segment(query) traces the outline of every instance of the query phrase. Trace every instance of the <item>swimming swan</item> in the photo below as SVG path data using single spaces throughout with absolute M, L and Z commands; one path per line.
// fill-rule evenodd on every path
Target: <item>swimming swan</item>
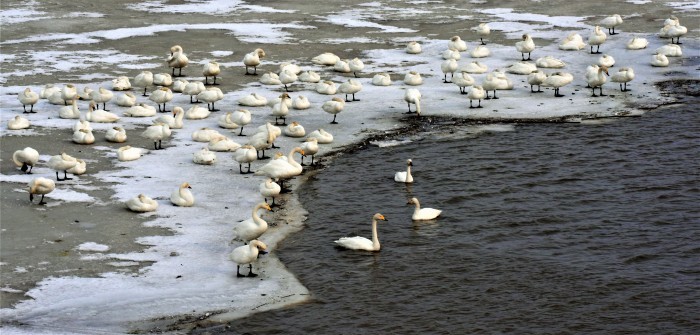
M 267 253 L 267 247 L 264 243 L 257 240 L 252 240 L 249 245 L 245 245 L 235 248 L 229 256 L 231 260 L 237 263 L 237 277 L 245 277 L 240 272 L 240 266 L 242 265 L 249 264 L 249 270 L 248 277 L 255 277 L 259 275 L 253 273 L 252 268 L 252 263 L 257 260 L 259 254 L 263 254 Z
M 355 250 L 375 251 L 379 251 L 381 246 L 380 245 L 377 232 L 377 220 L 385 221 L 389 221 L 381 214 L 377 212 L 372 218 L 372 240 L 362 237 L 358 236 L 350 237 L 343 237 L 335 241 L 336 244 L 344 248 Z
M 407 162 L 407 166 L 406 171 L 400 171 L 395 173 L 394 179 L 396 182 L 409 183 L 413 183 L 413 178 L 411 173 L 412 161 L 411 159 L 407 159 L 406 164 Z
M 180 186 L 178 190 L 173 191 L 170 198 L 171 202 L 176 206 L 186 207 L 190 207 L 194 205 L 194 198 L 190 190 L 191 186 L 187 182 L 183 182 Z
M 431 220 L 437 218 L 442 212 L 442 210 L 431 208 L 421 208 L 418 200 L 415 196 L 409 200 L 407 204 L 415 204 L 415 209 L 411 219 L 417 221 L 422 220 Z

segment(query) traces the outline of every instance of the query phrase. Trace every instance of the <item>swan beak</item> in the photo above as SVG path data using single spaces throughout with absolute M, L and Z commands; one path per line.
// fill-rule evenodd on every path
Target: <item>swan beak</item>
M 268 254 L 269 252 L 265 250 L 259 250 L 259 254 L 261 255 Z

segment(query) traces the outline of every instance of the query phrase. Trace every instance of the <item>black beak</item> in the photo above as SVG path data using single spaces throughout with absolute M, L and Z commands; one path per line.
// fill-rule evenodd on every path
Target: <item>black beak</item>
M 268 254 L 268 251 L 263 250 L 259 250 L 259 254 L 264 255 L 264 254 Z

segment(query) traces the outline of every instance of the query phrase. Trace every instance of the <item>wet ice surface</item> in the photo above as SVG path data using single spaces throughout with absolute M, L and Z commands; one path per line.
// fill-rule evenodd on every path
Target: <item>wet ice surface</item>
M 186 1 L 175 6 L 162 0 L 123 5 L 128 9 L 146 13 L 176 13 L 185 12 L 209 15 L 208 23 L 146 24 L 137 26 L 40 34 L 17 38 L 3 37 L 2 46 L 21 46 L 26 52 L 2 55 L 3 71 L 0 82 L 19 82 L 23 76 L 68 72 L 83 86 L 111 88 L 110 80 L 119 72 L 133 78 L 142 68 L 157 72 L 170 72 L 161 64 L 170 41 L 166 41 L 162 52 L 148 56 L 132 54 L 107 47 L 112 43 L 131 38 L 155 38 L 165 33 L 223 29 L 242 42 L 263 47 L 267 44 L 322 43 L 339 44 L 338 50 L 353 48 L 350 43 L 383 43 L 359 54 L 366 66 L 359 79 L 364 89 L 356 95 L 363 101 L 348 103 L 338 117 L 339 125 L 329 125 L 332 116 L 319 109 L 331 97 L 315 93 L 311 84 L 295 83 L 291 97 L 302 94 L 311 100 L 312 109 L 292 112 L 288 122 L 299 121 L 308 132 L 322 127 L 335 135 L 333 145 L 323 145 L 320 154 L 340 149 L 371 134 L 401 127 L 405 111 L 403 75 L 413 69 L 425 77 L 421 86 L 423 115 L 489 120 L 510 119 L 546 119 L 570 116 L 569 121 L 628 113 L 641 113 L 639 106 L 649 108 L 671 101 L 652 86 L 657 80 L 696 77 L 698 47 L 697 30 L 691 30 L 683 45 L 684 58 L 672 58 L 668 69 L 648 66 L 653 50 L 669 42 L 647 32 L 635 33 L 651 41 L 647 49 L 630 51 L 624 48 L 634 30 L 610 37 L 601 50 L 617 59 L 611 73 L 624 66 L 634 67 L 637 78 L 629 84 L 633 91 L 621 94 L 615 83 L 605 84 L 606 98 L 592 98 L 583 78 L 585 67 L 599 59 L 584 49 L 577 52 L 558 51 L 557 44 L 572 30 L 587 38 L 592 28 L 592 17 L 532 14 L 508 8 L 484 8 L 477 11 L 509 40 L 502 45 L 490 43 L 491 57 L 478 59 L 492 69 L 503 69 L 521 59 L 513 44 L 524 33 L 532 34 L 537 46 L 531 58 L 553 55 L 568 63 L 563 70 L 574 74 L 574 82 L 560 90 L 567 97 L 554 99 L 552 90 L 532 96 L 525 76 L 509 74 L 515 90 L 498 91 L 499 100 L 482 101 L 483 109 L 468 109 L 468 101 L 453 84 L 442 84 L 441 54 L 447 47 L 447 39 L 385 21 L 436 18 L 452 22 L 467 11 L 451 11 L 440 3 L 415 3 L 416 10 L 406 10 L 406 5 L 368 1 L 361 6 L 330 9 L 328 15 L 313 17 L 317 21 L 231 23 L 223 15 L 229 13 L 295 13 L 291 11 L 252 5 L 242 1 Z M 144 252 L 110 253 L 111 246 L 88 241 L 76 246 L 85 262 L 109 261 L 114 268 L 147 262 L 155 262 L 133 274 L 106 271 L 98 278 L 64 277 L 59 274 L 45 279 L 25 294 L 32 298 L 0 311 L 3 321 L 20 322 L 23 326 L 3 326 L 3 333 L 89 333 L 97 329 L 117 332 L 143 328 L 141 321 L 160 318 L 175 321 L 184 314 L 207 315 L 214 322 L 307 299 L 308 292 L 274 257 L 275 244 L 290 232 L 300 228 L 305 212 L 290 199 L 284 211 L 263 217 L 276 225 L 261 238 L 273 251 L 254 265 L 262 275 L 257 280 L 240 280 L 235 277 L 235 264 L 228 259 L 232 224 L 250 217 L 250 209 L 263 198 L 258 194 L 259 177 L 237 175 L 238 166 L 230 153 L 217 153 L 218 163 L 208 166 L 192 164 L 192 154 L 207 144 L 191 141 L 192 132 L 203 127 L 213 128 L 242 144 L 248 139 L 217 126 L 217 119 L 223 112 L 236 110 L 238 99 L 255 91 L 270 100 L 281 94 L 281 88 L 252 82 L 237 90 L 224 90 L 225 98 L 216 104 L 223 110 L 203 120 L 189 120 L 165 142 L 166 150 L 153 151 L 136 161 L 114 163 L 118 169 L 90 172 L 98 180 L 114 185 L 111 206 L 122 206 L 126 200 L 143 192 L 159 202 L 159 210 L 145 224 L 174 230 L 174 236 L 141 236 L 136 241 L 148 247 Z M 43 100 L 34 107 L 41 113 L 23 115 L 35 126 L 27 130 L 8 131 L 7 120 L 22 112 L 15 96 L 26 86 L 13 85 L 0 88 L 3 135 L 31 136 L 45 128 L 70 129 L 76 121 L 56 118 L 58 108 Z M 91 202 L 90 187 L 78 177 L 70 184 L 58 184 L 56 190 L 47 196 L 47 211 L 66 202 Z M 350 78 L 309 62 L 318 52 L 301 59 L 285 59 L 283 55 L 269 55 L 259 72 L 276 71 L 278 63 L 292 60 L 307 70 L 318 70 L 324 78 L 340 83 Z M 36 9 L 22 9 L 10 4 L 1 11 L 4 26 L 53 17 L 34 2 Z M 223 64 L 225 81 L 242 75 L 242 51 L 231 52 L 223 45 L 212 45 L 207 57 L 237 59 Z M 339 29 L 364 28 L 372 31 L 365 36 L 349 36 L 313 41 L 314 22 Z M 127 129 L 130 145 L 151 149 L 152 144 L 138 135 L 152 118 L 122 118 L 119 123 Z M 196 206 L 189 208 L 173 207 L 168 200 L 170 193 L 186 180 L 192 185 Z M 11 172 L 0 176 L 7 189 L 26 196 L 26 185 L 32 177 Z M 248 108 L 253 114 L 253 122 L 244 129 L 249 136 L 257 126 L 272 120 L 269 107 Z M 392 73 L 393 86 L 372 86 L 371 75 L 381 72 Z M 52 176 L 54 172 L 44 165 L 49 156 L 59 152 L 44 152 L 33 176 Z M 407 56 L 402 47 L 411 39 L 423 43 L 423 54 Z M 301 141 L 281 136 L 276 142 L 285 154 Z M 459 33 L 472 50 L 477 45 L 475 35 L 467 26 Z M 191 65 L 184 71 L 198 79 L 202 59 L 191 58 Z M 108 13 L 65 13 L 69 17 L 109 18 Z M 189 97 L 178 94 L 168 106 L 179 105 L 189 109 Z M 101 139 L 112 124 L 92 124 L 95 135 Z M 115 160 L 114 146 L 99 147 L 103 159 Z M 67 80 L 28 85 L 37 93 L 47 84 L 63 85 Z M 33 43 L 50 43 L 56 50 L 33 50 Z M 682 10 L 697 10 L 691 3 L 681 2 L 671 4 Z M 487 74 L 472 74 L 477 83 L 481 83 Z M 473 60 L 463 51 L 460 65 Z M 111 103 L 111 110 L 120 114 L 124 110 Z M 387 48 L 382 39 L 389 39 L 395 47 Z M 81 111 L 87 110 L 87 102 L 79 102 Z M 2 292 L 14 292 L 13 287 L 4 287 Z M 5 153 L 19 149 L 2 147 Z M 66 46 L 83 50 L 60 50 Z M 387 147 L 401 143 L 383 142 Z M 138 101 L 153 104 L 141 96 Z M 265 163 L 255 162 L 253 170 Z M 632 21 L 638 14 L 628 13 Z

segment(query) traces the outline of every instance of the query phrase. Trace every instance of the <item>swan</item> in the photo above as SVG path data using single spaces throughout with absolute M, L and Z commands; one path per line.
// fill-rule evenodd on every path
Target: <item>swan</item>
M 12 159 L 15 165 L 19 167 L 21 171 L 31 175 L 33 166 L 37 164 L 39 160 L 39 155 L 38 151 L 30 147 L 26 147 L 21 150 L 16 150 L 13 154 Z
M 189 62 L 188 57 L 184 54 L 183 49 L 180 45 L 175 45 L 170 48 L 170 54 L 166 60 L 168 66 L 172 68 L 172 76 L 175 77 L 175 69 L 177 68 L 179 71 L 177 77 L 182 77 L 182 68 L 186 67 Z
M 333 242 L 342 247 L 353 250 L 380 251 L 380 245 L 377 232 L 377 220 L 385 221 L 389 221 L 382 214 L 376 213 L 372 218 L 372 240 L 362 237 L 358 236 L 350 237 L 343 237 Z
M 303 96 L 304 95 L 300 95 L 293 99 L 292 104 L 292 108 L 298 110 L 304 110 L 310 108 L 311 104 L 307 97 Z
M 249 245 L 245 245 L 235 248 L 230 255 L 230 259 L 237 263 L 237 277 L 245 277 L 240 272 L 240 266 L 247 264 L 249 265 L 249 270 L 248 277 L 254 277 L 259 276 L 252 272 L 252 263 L 258 258 L 259 254 L 266 254 L 267 247 L 264 243 L 257 240 L 252 240 Z
M 280 102 L 274 104 L 272 108 L 272 115 L 275 116 L 275 125 L 278 125 L 278 120 L 281 119 L 282 121 L 282 125 L 286 125 L 286 117 L 289 113 L 289 108 L 286 101 L 291 101 L 290 97 L 287 93 L 283 93 L 280 97 L 281 98 Z
M 158 206 L 157 202 L 151 198 L 143 194 L 139 194 L 139 195 L 126 201 L 125 203 L 128 209 L 135 212 L 151 212 L 156 210 Z
M 155 116 L 157 112 L 155 107 L 148 105 L 144 103 L 140 103 L 140 104 L 130 107 L 122 114 L 127 117 L 148 117 Z
M 332 53 L 328 52 L 327 52 L 314 57 L 313 57 L 311 61 L 315 64 L 320 65 L 332 66 L 335 65 L 340 58 L 336 55 Z
M 251 145 L 247 144 L 238 148 L 234 153 L 234 158 L 239 164 L 239 168 L 240 174 L 252 173 L 250 170 L 250 163 L 257 160 L 257 150 Z M 246 172 L 243 172 L 242 167 L 244 163 L 248 163 L 248 168 Z
M 283 133 L 285 136 L 292 137 L 301 137 L 305 136 L 305 131 L 304 127 L 300 124 L 295 121 L 291 123 L 291 124 L 284 128 Z
M 348 63 L 350 70 L 356 78 L 358 77 L 357 73 L 362 71 L 363 70 L 365 66 L 363 62 L 359 59 L 355 58 L 351 60 Z
M 459 60 L 461 57 L 461 55 L 459 51 L 451 49 L 446 49 L 448 50 L 444 50 L 441 55 L 444 60 L 450 59 Z
M 343 60 L 339 59 L 334 65 L 333 69 L 335 72 L 346 73 L 350 73 L 351 71 L 349 64 L 349 60 Z
M 92 144 L 95 142 L 95 138 L 93 134 L 90 130 L 81 129 L 77 131 L 74 131 L 72 139 L 73 142 L 79 144 Z
M 410 71 L 404 75 L 404 84 L 413 86 L 417 86 L 422 84 L 423 83 L 421 75 L 418 72 L 414 71 Z
M 246 71 L 245 75 L 257 75 L 257 66 L 260 65 L 261 61 L 260 59 L 266 56 L 264 49 L 258 48 L 253 51 L 245 55 L 243 61 Z M 249 73 L 249 67 L 252 67 L 254 71 L 253 73 Z
M 420 43 L 416 41 L 412 41 L 408 43 L 405 49 L 405 52 L 409 54 L 419 54 L 422 52 L 422 48 Z
M 36 94 L 38 93 L 32 91 L 31 88 L 25 88 L 18 96 L 18 98 L 19 102 L 23 105 L 24 113 L 36 113 L 33 110 L 33 106 L 38 102 L 39 98 L 39 94 Z M 30 111 L 28 112 L 26 110 L 26 105 L 30 105 Z
M 298 77 L 299 81 L 309 83 L 318 83 L 321 79 L 319 74 L 314 71 L 305 71 L 298 75 Z
M 274 159 L 258 169 L 254 174 L 257 175 L 263 175 L 280 181 L 280 186 L 283 187 L 282 181 L 301 174 L 304 168 L 294 159 L 294 153 L 299 153 L 303 156 L 305 154 L 300 147 L 294 147 L 289 153 L 286 159 Z
M 56 171 L 56 175 L 57 181 L 70 180 L 74 178 L 67 178 L 67 170 L 71 169 L 78 163 L 75 158 L 65 153 L 61 153 L 60 155 L 51 156 L 47 163 L 48 167 Z M 59 171 L 64 171 L 64 178 L 59 178 Z
M 322 105 L 322 109 L 327 113 L 335 115 L 332 121 L 331 124 L 337 124 L 336 118 L 337 114 L 343 111 L 345 105 L 345 101 L 342 99 L 335 97 L 330 100 L 331 101 L 327 101 Z
M 258 215 L 258 210 L 264 209 L 268 211 L 272 210 L 270 206 L 265 202 L 260 202 L 252 210 L 252 217 L 234 225 L 233 230 L 234 235 L 233 240 L 242 241 L 246 243 L 259 237 L 268 229 L 268 223 Z
M 489 25 L 486 23 L 480 23 L 475 29 L 480 39 L 481 43 L 481 45 L 486 45 L 486 44 L 483 40 L 483 38 L 488 36 L 489 35 L 491 31 Z
M 487 65 L 482 63 L 478 61 L 473 61 L 471 62 L 466 64 L 460 67 L 459 67 L 457 71 L 462 71 L 473 74 L 480 74 L 485 73 L 489 70 L 488 69 Z
M 198 105 L 192 105 L 185 113 L 185 117 L 186 119 L 195 120 L 199 120 L 207 118 L 210 114 L 211 112 L 206 108 L 201 107 Z
M 267 105 L 268 101 L 265 97 L 259 94 L 255 93 L 251 93 L 250 95 L 245 96 L 241 98 L 237 101 L 239 105 L 251 107 L 258 107 Z
M 264 125 L 265 129 L 260 130 L 253 135 L 249 140 L 247 144 L 253 146 L 257 151 L 261 151 L 262 155 L 259 159 L 269 158 L 264 155 L 265 150 L 273 147 L 275 140 L 277 136 L 272 124 L 271 125 L 269 122 Z
M 415 104 L 416 108 L 415 112 L 419 117 L 421 113 L 421 109 L 420 102 L 422 96 L 419 90 L 417 89 L 411 89 L 413 88 L 405 90 L 404 99 L 407 103 L 408 107 L 408 112 L 406 113 L 412 113 L 411 110 L 411 104 Z
M 162 140 L 170 137 L 172 132 L 171 132 L 170 128 L 167 124 L 161 123 L 157 123 L 148 127 L 142 132 L 141 136 L 149 139 L 154 141 L 154 146 L 155 150 L 163 149 L 162 144 Z
M 183 121 L 185 112 L 184 109 L 178 106 L 175 106 L 172 111 L 172 115 L 162 115 L 153 120 L 153 124 L 157 124 L 159 123 L 166 124 L 171 129 L 182 129 L 183 125 Z
M 448 42 L 448 49 L 453 50 L 455 50 L 459 52 L 467 51 L 467 46 L 466 42 L 462 40 L 459 36 L 452 36 Z
M 490 55 L 490 51 L 486 46 L 480 45 L 474 49 L 470 52 L 470 56 L 473 58 L 482 58 L 487 57 Z
M 480 106 L 480 101 L 486 97 L 486 92 L 481 85 L 475 85 L 473 86 L 472 86 L 467 95 L 467 98 L 471 99 L 470 100 L 470 108 L 482 108 L 481 104 Z M 474 100 L 478 100 L 478 106 L 472 107 L 472 101 Z
M 217 158 L 215 152 L 211 151 L 207 148 L 202 148 L 202 149 L 194 153 L 193 157 L 193 161 L 195 164 L 206 165 L 211 165 L 215 163 Z
M 119 161 L 131 161 L 139 159 L 143 154 L 144 153 L 144 149 L 133 147 L 127 145 L 127 146 L 120 147 L 117 151 L 117 157 Z
M 559 50 L 572 51 L 577 51 L 583 49 L 586 45 L 582 38 L 580 34 L 574 32 L 569 34 L 559 45 Z
M 208 145 L 208 149 L 212 151 L 223 152 L 233 152 L 242 146 L 240 144 L 227 137 L 222 135 L 223 136 L 218 136 L 214 137 L 209 141 Z
M 129 78 L 125 76 L 120 76 L 112 80 L 112 90 L 115 91 L 123 91 L 130 90 L 131 88 L 131 84 Z
M 561 68 L 565 67 L 566 63 L 559 59 L 552 56 L 545 56 L 537 59 L 535 63 L 536 67 L 547 68 Z
M 607 36 L 600 28 L 600 26 L 595 26 L 593 33 L 589 36 L 588 43 L 589 44 L 591 49 L 590 52 L 592 54 L 600 54 L 599 48 L 601 44 L 602 44 L 606 41 L 607 37 Z M 596 52 L 593 52 L 593 45 L 597 46 Z
M 231 113 L 230 121 L 238 126 L 240 126 L 240 131 L 238 135 L 239 136 L 243 136 L 242 131 L 243 133 L 243 127 L 251 122 L 252 117 L 250 111 L 244 109 L 240 109 Z
M 530 54 L 535 48 L 535 44 L 529 34 L 524 34 L 521 41 L 517 42 L 515 44 L 517 51 L 521 53 L 522 59 L 522 60 L 531 60 L 530 55 Z M 524 57 L 524 53 L 528 53 L 528 58 L 526 59 Z
M 499 70 L 495 70 L 489 73 L 482 83 L 483 88 L 487 93 L 486 99 L 499 99 L 496 95 L 496 90 L 508 90 L 513 88 L 513 85 L 509 78 L 502 72 Z M 488 96 L 488 91 L 492 90 L 495 92 L 493 97 Z
M 153 77 L 153 85 L 158 86 L 170 87 L 173 83 L 172 77 L 170 74 L 166 73 L 155 73 Z
M 173 94 L 171 90 L 167 87 L 160 87 L 160 88 L 152 92 L 148 99 L 158 104 L 158 112 L 170 112 L 166 108 L 166 103 L 173 99 Z M 161 109 L 161 104 L 163 105 Z
M 338 93 L 345 94 L 345 102 L 357 101 L 361 100 L 355 98 L 355 94 L 362 90 L 362 85 L 359 80 L 353 79 L 349 79 L 340 85 L 338 89 Z M 352 94 L 352 100 L 348 100 L 348 94 Z
M 190 207 L 194 205 L 194 197 L 190 191 L 191 187 L 189 183 L 185 182 L 180 185 L 178 190 L 173 191 L 171 195 L 170 200 L 175 206 L 186 207 Z
M 599 25 L 604 27 L 608 29 L 608 33 L 611 35 L 616 35 L 615 31 L 615 27 L 623 23 L 623 21 L 620 15 L 618 14 L 614 14 L 611 16 L 609 16 L 599 21 Z
M 85 173 L 86 171 L 86 163 L 84 160 L 80 159 L 76 159 L 76 165 L 66 171 L 68 173 L 70 173 L 76 175 L 81 175 Z
M 634 79 L 635 76 L 634 71 L 631 67 L 625 67 L 620 69 L 610 77 L 611 82 L 616 82 L 620 84 L 620 88 L 622 92 L 630 91 L 627 88 L 627 83 Z M 622 87 L 624 83 L 624 88 Z
M 600 67 L 596 64 L 592 64 L 592 65 L 587 66 L 586 70 L 585 75 L 586 80 L 595 76 L 597 76 L 599 68 Z M 590 88 L 590 86 L 587 86 L 587 88 Z
M 102 110 L 96 110 L 96 105 L 92 100 L 89 105 L 88 111 L 85 115 L 85 120 L 90 122 L 103 123 L 111 123 L 116 122 L 121 118 L 113 113 Z
M 336 94 L 337 90 L 337 87 L 335 83 L 331 81 L 321 81 L 316 84 L 316 85 L 315 89 L 317 93 L 328 95 L 332 95 Z
M 598 87 L 600 88 L 600 96 L 607 96 L 602 93 L 602 88 L 603 84 L 607 81 L 608 69 L 604 66 L 600 66 L 596 75 L 588 77 L 587 78 L 588 85 L 592 88 L 592 92 L 593 92 L 592 96 L 595 97 L 599 96 L 595 94 L 595 88 Z
M 113 93 L 110 91 L 102 87 L 99 87 L 98 89 L 91 92 L 91 99 L 97 104 L 98 108 L 100 103 L 104 104 L 103 105 L 103 110 L 108 111 L 106 108 L 106 102 L 110 101 L 113 97 Z
M 648 45 L 649 43 L 646 38 L 638 37 L 634 36 L 631 40 L 629 40 L 626 45 L 626 48 L 630 50 L 636 50 L 645 49 Z
M 289 87 L 286 85 L 290 85 L 292 84 L 298 80 L 298 75 L 289 70 L 284 70 L 282 71 L 281 71 L 278 77 L 281 84 L 283 85 L 286 92 L 289 92 Z
M 319 128 L 319 129 L 312 132 L 307 135 L 307 139 L 312 138 L 316 138 L 319 145 L 320 144 L 328 144 L 332 143 L 334 138 L 332 134 L 324 130 Z
M 78 99 L 78 94 L 77 89 L 74 85 L 70 84 L 66 84 L 62 89 L 61 92 L 61 100 L 63 100 L 63 105 L 68 105 L 68 102 L 74 99 Z
M 53 91 L 53 92 L 50 96 L 46 97 L 50 104 L 67 106 L 67 105 L 66 101 L 62 98 L 63 94 L 62 89 L 57 89 L 57 91 Z
M 212 139 L 219 136 L 224 136 L 221 134 L 216 130 L 205 127 L 203 127 L 193 132 L 191 137 L 193 141 L 200 142 L 208 142 Z
M 28 185 L 29 191 L 30 203 L 33 203 L 34 194 L 38 195 L 42 195 L 39 203 L 41 205 L 45 204 L 44 199 L 45 195 L 54 191 L 55 187 L 55 182 L 47 178 L 42 177 L 38 177 L 31 180 Z
M 295 64 L 288 62 L 284 62 L 280 63 L 279 68 L 280 72 L 287 70 L 295 74 L 295 75 L 299 75 L 302 71 L 301 67 Z
M 415 205 L 415 209 L 412 215 L 412 220 L 416 221 L 425 220 L 431 220 L 437 218 L 442 212 L 442 210 L 431 208 L 421 208 L 418 199 L 415 197 L 413 197 L 406 203 Z
M 121 107 L 131 107 L 135 105 L 136 103 L 136 98 L 134 94 L 130 92 L 126 92 L 117 96 L 116 100 L 116 104 Z
M 232 117 L 233 112 L 228 112 L 224 115 L 220 116 L 217 123 L 221 128 L 228 129 L 235 129 L 239 127 L 239 125 L 234 122 L 233 121 L 231 117 Z
M 380 73 L 375 75 L 372 79 L 372 84 L 376 86 L 388 86 L 392 85 L 392 81 L 390 75 L 387 73 Z
M 215 61 L 210 61 L 203 66 L 203 69 L 202 73 L 205 78 L 205 85 L 209 85 L 208 80 L 209 77 L 213 77 L 213 83 L 210 85 L 220 85 L 216 83 L 217 75 L 219 75 L 221 71 L 220 68 L 219 63 Z
M 181 78 L 179 78 L 175 80 L 174 79 L 171 89 L 174 93 L 182 93 L 188 83 L 190 82 L 185 79 Z
M 268 101 L 268 106 L 272 107 L 276 104 L 283 102 L 286 104 L 287 108 L 291 108 L 292 106 L 292 100 L 290 99 L 283 99 L 284 94 L 288 94 L 286 93 L 282 93 L 276 98 L 272 99 Z
M 147 93 L 147 87 L 153 84 L 153 73 L 149 71 L 143 71 L 137 75 L 134 79 L 134 86 L 137 87 L 143 87 L 144 89 L 142 96 L 148 96 Z
M 125 142 L 127 140 L 127 136 L 124 128 L 117 126 L 116 126 L 107 130 L 106 135 L 105 133 L 105 138 L 108 142 L 121 143 Z
M 197 98 L 198 94 L 199 94 L 207 89 L 201 81 L 197 81 L 195 82 L 188 82 L 183 89 L 182 94 L 183 95 L 189 95 L 190 97 L 190 103 L 199 103 L 199 100 L 193 101 L 193 98 Z
M 605 54 L 600 57 L 599 58 L 597 62 L 599 66 L 605 66 L 609 68 L 614 66 L 615 62 L 615 60 L 612 56 Z
M 208 105 L 208 110 L 212 112 L 218 111 L 220 110 L 215 108 L 215 102 L 224 99 L 224 94 L 220 89 L 216 87 L 211 87 L 201 92 L 197 95 L 197 99 L 206 102 Z
M 652 56 L 651 65 L 655 67 L 666 67 L 670 64 L 668 59 L 665 55 L 660 53 L 657 53 Z
M 544 92 L 541 90 L 541 86 L 547 77 L 547 76 L 543 71 L 539 70 L 535 70 L 529 74 L 527 78 L 528 84 L 530 84 L 531 92 L 532 93 L 537 93 Z M 534 86 L 537 85 L 539 90 L 535 91 L 534 90 Z
M 86 85 L 83 89 L 82 94 L 79 90 L 78 93 L 78 99 L 81 100 L 89 100 L 93 99 L 91 97 L 93 91 L 94 90 L 87 86 Z
M 452 83 L 452 79 L 454 75 L 454 73 L 457 69 L 458 68 L 458 64 L 456 60 L 452 59 L 446 59 L 448 60 L 444 60 L 441 64 L 441 70 L 444 74 L 443 83 Z M 450 82 L 449 80 L 448 82 L 446 78 L 448 73 L 450 74 L 451 78 Z
M 18 130 L 25 129 L 30 127 L 30 123 L 28 119 L 25 118 L 20 115 L 16 115 L 15 117 L 7 121 L 7 126 L 9 130 Z
M 660 37 L 664 38 L 669 37 L 671 38 L 671 43 L 680 44 L 679 40 L 681 36 L 685 35 L 687 32 L 687 28 L 678 24 L 669 24 L 664 26 L 660 31 Z M 676 38 L 676 42 L 674 42 L 674 38 Z
M 467 94 L 466 89 L 468 87 L 474 85 L 475 81 L 474 80 L 469 74 L 468 72 L 464 71 L 459 71 L 457 75 L 452 79 L 453 83 L 459 87 L 461 95 L 462 94 Z
M 664 26 L 669 25 L 680 25 L 679 18 L 674 15 L 673 15 L 663 21 L 665 22 L 663 24 Z
M 274 182 L 271 178 L 267 178 L 266 180 L 262 182 L 259 186 L 259 190 L 264 199 L 266 203 L 269 196 L 272 200 L 270 206 L 275 206 L 275 198 L 281 193 L 281 189 L 280 185 Z
M 565 86 L 573 81 L 573 75 L 569 73 L 563 72 L 555 72 L 547 76 L 542 84 L 543 86 L 550 87 L 554 88 L 555 97 L 563 97 L 564 95 L 559 94 L 559 88 Z
M 52 84 L 46 84 L 42 89 L 39 94 L 40 98 L 43 99 L 47 99 L 52 95 L 57 92 L 60 92 L 60 88 L 57 87 Z
M 89 121 L 83 120 L 77 120 L 73 127 L 73 131 L 76 131 L 81 129 L 92 130 L 91 126 Z
M 314 137 L 310 137 L 312 138 L 307 138 L 300 146 L 304 153 L 304 155 L 302 155 L 301 162 L 302 167 L 304 165 L 303 162 L 304 157 L 309 156 L 311 156 L 312 160 L 310 164 L 310 165 L 314 165 L 314 155 L 319 152 L 318 139 Z
M 506 72 L 514 74 L 525 75 L 532 73 L 533 71 L 537 71 L 537 69 L 536 65 L 530 62 L 519 61 L 509 66 L 506 70 Z
M 656 49 L 655 52 L 659 54 L 662 54 L 668 57 L 678 57 L 682 56 L 682 50 L 680 46 L 679 45 L 671 44 L 667 44 Z
M 264 74 L 263 74 L 260 79 L 260 83 L 267 85 L 280 85 L 282 84 L 277 73 L 269 72 Z
M 409 183 L 413 183 L 413 178 L 411 172 L 412 163 L 412 159 L 407 159 L 406 163 L 407 165 L 406 171 L 399 171 L 395 173 L 394 179 L 396 182 Z

